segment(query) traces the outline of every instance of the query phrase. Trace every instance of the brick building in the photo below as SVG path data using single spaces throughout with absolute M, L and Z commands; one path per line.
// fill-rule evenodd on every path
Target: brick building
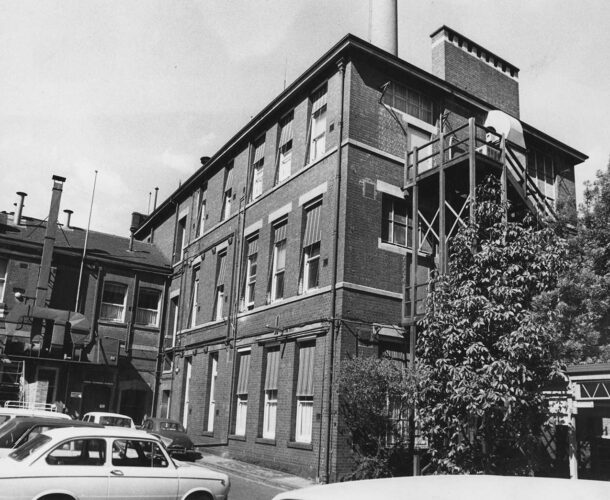
M 170 269 L 161 253 L 151 244 L 93 231 L 87 232 L 70 224 L 70 213 L 64 224 L 56 224 L 63 181 L 54 178 L 53 201 L 55 215 L 43 220 L 22 215 L 24 193 L 15 212 L 0 212 L 0 399 L 0 404 L 13 400 L 41 405 L 54 405 L 73 414 L 83 414 L 88 411 L 120 411 L 139 421 L 146 412 L 150 415 L 156 389 L 158 356 L 162 318 L 162 305 Z M 49 231 L 49 221 L 55 221 L 56 232 Z M 87 251 L 83 262 L 85 239 Z
M 173 193 L 136 229 L 135 238 L 151 243 L 173 266 L 166 296 L 165 333 L 157 412 L 183 421 L 196 443 L 218 453 L 326 480 L 335 480 L 350 468 L 349 449 L 341 436 L 335 380 L 343 358 L 359 354 L 407 356 L 409 331 L 418 313 L 430 270 L 443 265 L 442 254 L 452 230 L 468 214 L 468 200 L 475 182 L 490 171 L 502 176 L 505 195 L 520 209 L 551 214 L 557 201 L 574 197 L 574 167 L 587 156 L 519 120 L 518 68 L 446 26 L 432 34 L 433 72 L 426 72 L 352 35 L 346 36 L 259 113 Z

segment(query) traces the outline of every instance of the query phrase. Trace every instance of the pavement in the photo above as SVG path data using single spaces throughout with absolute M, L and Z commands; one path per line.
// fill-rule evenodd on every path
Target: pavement
M 230 475 L 238 475 L 249 479 L 278 487 L 287 490 L 302 488 L 314 485 L 315 481 L 275 470 L 244 462 L 211 454 L 204 454 L 202 458 L 196 461 L 200 464 L 226 473 Z

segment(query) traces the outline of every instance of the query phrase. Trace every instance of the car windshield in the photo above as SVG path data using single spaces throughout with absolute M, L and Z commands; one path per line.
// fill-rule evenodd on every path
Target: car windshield
M 3 425 L 0 430 L 0 448 L 11 448 L 16 440 L 17 440 L 26 429 L 27 428 L 20 428 L 20 419 L 15 418 L 10 420 Z
M 127 418 L 111 416 L 101 416 L 99 423 L 103 425 L 113 426 L 126 427 L 131 427 L 131 420 Z
M 7 456 L 17 461 L 22 461 L 41 447 L 51 440 L 51 438 L 43 434 L 39 434 L 31 440 L 25 443 L 14 451 Z
M 8 420 L 9 420 L 10 416 L 8 415 L 0 415 L 0 425 Z
M 171 422 L 163 421 L 165 422 L 160 422 L 160 428 L 161 430 L 174 431 L 185 432 L 183 427 L 180 423 L 176 422 Z

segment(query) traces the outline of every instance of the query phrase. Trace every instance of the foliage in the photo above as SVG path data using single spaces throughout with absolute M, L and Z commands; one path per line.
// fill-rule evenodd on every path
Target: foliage
M 348 435 L 348 440 L 354 452 L 355 468 L 344 480 L 364 479 L 404 475 L 408 472 L 406 420 L 409 408 L 412 404 L 421 378 L 419 373 L 408 369 L 402 364 L 387 358 L 359 357 L 345 361 L 342 365 L 340 377 L 338 381 L 341 419 Z
M 605 172 L 598 172 L 596 181 L 585 185 L 584 202 L 576 233 L 569 240 L 570 265 L 561 276 L 557 289 L 544 294 L 540 299 L 540 309 L 555 310 L 556 314 L 552 317 L 553 327 L 558 336 L 556 357 L 564 363 L 593 362 L 610 362 L 610 223 L 610 163 Z
M 499 187 L 496 180 L 489 178 L 477 189 L 476 221 L 461 231 L 452 241 L 448 273 L 434 280 L 418 339 L 417 354 L 420 364 L 430 371 L 430 378 L 420 395 L 419 412 L 423 431 L 429 442 L 432 467 L 436 472 L 452 473 L 531 474 L 540 465 L 539 444 L 548 409 L 541 390 L 555 373 L 553 335 L 549 321 L 551 313 L 537 310 L 537 297 L 556 288 L 559 273 L 565 268 L 567 247 L 551 228 L 537 229 L 531 221 L 504 222 L 505 207 L 499 202 Z

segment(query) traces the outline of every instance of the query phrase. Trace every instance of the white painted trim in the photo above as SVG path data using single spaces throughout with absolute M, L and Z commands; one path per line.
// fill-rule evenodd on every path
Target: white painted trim
M 353 283 L 345 282 L 337 282 L 337 288 L 351 289 L 352 290 L 360 291 L 371 294 L 381 296 L 402 300 L 403 296 L 401 293 L 393 292 L 376 288 L 366 286 Z
M 378 179 L 376 183 L 376 190 L 390 195 L 404 200 L 404 194 L 402 189 L 398 186 L 387 183 Z
M 381 238 L 378 238 L 378 249 L 381 250 L 387 251 L 401 255 L 406 255 L 411 254 L 410 248 L 405 247 L 390 243 L 382 241 Z
M 244 236 L 247 237 L 252 233 L 261 229 L 263 224 L 263 223 L 262 219 L 260 219 L 255 222 L 244 229 Z
M 328 184 L 329 183 L 325 182 L 305 193 L 299 197 L 298 205 L 300 206 L 327 192 Z
M 215 249 L 216 253 L 218 253 L 228 248 L 229 245 L 228 240 L 226 240 L 216 245 Z
M 189 214 L 189 208 L 187 205 L 187 207 L 183 209 L 179 212 L 178 219 L 179 220 L 183 219 L 185 217 Z M 185 228 L 185 232 L 187 229 L 188 228 Z
M 610 380 L 610 373 L 597 373 L 599 374 L 583 375 L 568 375 L 570 381 L 578 382 L 579 381 L 601 381 Z
M 292 209 L 292 202 L 289 203 L 274 211 L 270 213 L 268 217 L 268 221 L 270 224 L 277 220 L 278 219 L 290 213 Z
M 280 300 L 242 312 L 238 314 L 238 318 L 242 318 L 267 310 L 302 300 L 318 295 L 326 293 L 331 290 L 331 286 L 326 286 L 313 290 L 309 291 L 303 294 Z
M 203 259 L 201 254 L 199 255 L 193 259 L 190 265 L 191 265 L 191 267 L 197 266 L 196 265 L 201 263 Z
M 176 290 L 171 291 L 169 295 L 169 298 L 172 299 L 178 296 L 180 296 L 180 289 L 176 289 Z

